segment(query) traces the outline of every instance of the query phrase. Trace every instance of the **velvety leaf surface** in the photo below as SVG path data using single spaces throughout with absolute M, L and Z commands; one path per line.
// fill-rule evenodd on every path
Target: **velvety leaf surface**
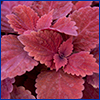
M 31 93 L 29 90 L 24 90 L 26 89 L 22 86 L 16 87 L 18 86 L 14 85 L 14 88 L 12 92 L 11 93 L 11 99 L 35 99 L 35 98 Z
M 74 11 L 70 17 L 72 18 L 72 20 L 76 22 L 76 26 L 78 27 L 78 31 L 77 29 L 79 35 L 76 37 L 75 38 L 74 43 L 73 41 L 75 51 L 81 51 L 83 50 L 90 51 L 90 49 L 92 49 L 96 47 L 96 44 L 100 43 L 99 42 L 99 8 L 97 7 L 92 7 L 94 8 L 90 7 L 85 7 L 78 10 L 79 11 Z
M 73 21 L 71 21 L 71 18 L 61 17 L 61 18 L 57 20 L 57 22 L 53 25 L 51 29 L 56 30 L 59 32 L 64 33 L 68 35 L 78 36 L 76 35 L 78 35 L 76 29 L 78 28 L 74 25 L 77 24 Z
M 87 82 L 93 86 L 95 88 L 99 88 L 99 74 L 95 73 L 93 75 L 89 76 L 87 76 Z
M 59 68 L 64 67 L 67 63 L 67 58 L 63 57 L 65 58 L 60 57 L 60 55 L 59 54 L 55 54 L 53 58 L 54 58 L 55 68 L 56 66 L 56 70 L 57 72 Z
M 14 78 L 10 79 L 11 78 L 7 78 L 1 81 L 1 99 L 10 99 L 10 93 L 12 92 L 13 88 L 12 82 L 13 84 L 15 82 Z
M 21 34 L 25 31 L 30 30 L 36 30 L 36 23 L 39 18 L 38 16 L 31 8 L 24 5 L 21 5 L 17 6 L 13 8 L 13 12 L 14 14 L 7 15 L 8 20 L 9 19 L 8 23 L 9 22 L 12 28 L 14 28 L 14 31 L 16 31 L 20 34 Z
M 8 24 L 8 19 L 6 17 L 7 14 L 11 14 L 12 13 L 12 9 L 15 5 L 16 6 L 20 4 L 23 4 L 27 6 L 30 6 L 32 3 L 32 1 L 3 1 L 2 5 L 1 6 L 1 31 L 4 32 L 10 33 L 14 33 L 13 29 L 11 28 L 9 22 Z
M 60 45 L 59 50 L 58 49 L 59 54 L 55 54 L 53 58 L 54 58 L 55 65 L 56 69 L 57 72 L 58 70 L 58 69 L 62 67 L 63 65 L 63 67 L 68 63 L 67 59 L 67 55 L 68 56 L 72 53 L 73 47 L 72 42 L 72 38 L 70 38 L 64 42 Z
M 72 38 L 70 38 L 68 39 L 60 45 L 58 52 L 59 52 L 60 56 L 66 57 L 70 55 L 71 54 L 73 49 Z
M 37 22 L 36 26 L 37 24 L 36 28 L 37 30 L 41 29 L 48 28 L 52 25 L 51 24 L 53 17 L 52 19 L 53 11 L 54 10 L 50 11 L 49 13 L 42 16 L 41 17 Z
M 68 73 L 69 75 L 71 72 L 72 75 L 76 74 L 77 76 L 82 75 L 80 76 L 85 77 L 87 75 L 91 75 L 94 73 L 92 72 L 99 73 L 99 66 L 96 62 L 95 63 L 96 59 L 92 57 L 94 56 L 88 53 L 90 52 L 82 51 L 81 52 L 74 54 L 72 54 L 72 55 L 68 57 L 68 62 L 69 62 L 64 69 L 64 71 Z
M 77 10 L 83 7 L 86 7 L 91 5 L 93 1 L 79 1 L 74 5 L 73 9 L 74 7 L 74 10 Z
M 29 52 L 29 56 L 34 57 L 35 60 L 40 61 L 41 64 L 44 64 L 51 68 L 52 67 L 53 57 L 55 53 L 57 53 L 59 47 L 62 42 L 62 38 L 60 34 L 56 32 L 48 30 L 43 30 L 45 31 L 34 32 L 34 31 L 29 34 L 23 34 L 18 37 L 22 44 L 26 46 L 25 47 L 24 50 L 28 52 Z M 54 64 L 53 65 L 54 67 Z
M 85 81 L 84 87 L 85 85 L 85 88 L 83 92 L 83 96 L 82 99 L 99 99 L 99 89 L 98 88 L 96 89 L 91 86 L 91 85 L 86 82 Z
M 34 1 L 33 4 L 33 9 L 37 12 L 39 16 L 44 16 L 42 15 L 49 13 L 53 8 L 54 10 L 53 15 L 53 19 L 57 19 L 61 17 L 66 16 L 72 9 L 73 3 L 72 5 L 71 1 L 61 1 L 63 2 L 59 1 Z
M 37 99 L 78 99 L 82 97 L 82 90 L 84 89 L 83 84 L 84 82 L 82 78 L 80 77 L 70 75 L 66 74 L 61 70 L 57 71 L 59 72 L 53 71 L 46 71 L 39 74 L 38 77 L 36 81 L 36 85 L 35 85 L 37 89 L 36 90 L 37 95 Z
M 38 63 L 35 60 L 28 56 L 27 51 L 26 53 L 23 49 L 24 46 L 18 41 L 17 36 L 13 35 L 6 35 L 2 37 L 1 40 L 1 80 L 2 80 L 8 77 L 12 78 L 16 76 L 17 75 L 21 75 L 25 73 L 27 71 L 29 71 L 33 69 L 35 65 L 36 67 Z

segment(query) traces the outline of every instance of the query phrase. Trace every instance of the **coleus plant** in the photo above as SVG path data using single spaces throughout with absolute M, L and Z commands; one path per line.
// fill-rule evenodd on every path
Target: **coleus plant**
M 98 99 L 99 97 L 99 7 L 93 4 L 99 4 L 99 2 L 85 1 L 26 1 L 3 1 L 1 5 L 1 64 L 1 98 L 4 99 Z

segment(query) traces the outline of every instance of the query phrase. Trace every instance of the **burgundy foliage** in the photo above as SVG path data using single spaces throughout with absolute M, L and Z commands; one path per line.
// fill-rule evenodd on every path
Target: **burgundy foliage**
M 8 20 L 5 16 L 8 14 L 11 14 L 12 13 L 12 9 L 15 5 L 16 6 L 20 4 L 23 5 L 23 4 L 27 6 L 30 6 L 32 3 L 32 1 L 25 1 L 27 2 L 23 1 L 15 1 L 17 2 L 13 1 L 4 1 L 1 6 L 1 32 L 14 33 L 15 33 L 13 30 L 10 26 L 8 22 Z
M 85 90 L 83 91 L 83 95 L 82 99 L 99 99 L 99 89 L 97 88 L 95 88 L 86 82 L 85 81 L 84 87 L 85 85 Z
M 55 99 L 70 99 L 68 98 L 72 99 L 81 98 L 82 96 L 82 90 L 84 89 L 83 82 L 84 84 L 84 79 L 83 81 L 82 77 L 79 77 L 71 75 L 65 73 L 61 70 L 57 71 L 59 72 L 53 71 L 46 71 L 39 74 L 37 80 L 36 78 L 36 82 L 37 82 L 35 86 L 37 87 L 36 92 L 38 95 L 37 94 L 37 99 L 50 99 L 48 98 Z
M 11 99 L 27 99 L 25 98 L 30 99 L 35 99 L 35 98 L 32 94 L 31 96 L 31 92 L 28 90 L 24 90 L 26 89 L 22 86 L 17 87 L 17 86 L 14 85 L 14 88 L 12 92 L 11 93 Z
M 1 81 L 1 98 L 4 99 L 10 99 L 10 94 L 13 90 L 13 85 L 11 84 L 15 82 L 15 79 L 14 78 L 10 79 L 11 78 L 7 78 Z
M 98 8 L 99 2 L 95 1 L 3 1 L 1 4 L 1 99 L 98 99 L 99 97 L 99 6 Z
M 38 64 L 38 62 L 33 59 L 32 58 L 28 56 L 27 51 L 26 53 L 23 49 L 24 46 L 18 41 L 17 36 L 13 35 L 3 35 L 1 41 L 2 41 L 1 44 L 1 62 L 2 60 L 1 65 L 1 80 L 2 80 L 8 77 L 11 78 L 15 77 L 17 75 L 21 75 L 25 73 L 27 71 L 29 71 L 33 69 L 35 65 L 36 67 Z

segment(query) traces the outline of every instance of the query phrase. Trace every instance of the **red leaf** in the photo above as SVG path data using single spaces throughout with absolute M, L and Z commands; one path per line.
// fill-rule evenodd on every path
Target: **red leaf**
M 16 76 L 17 75 L 21 75 L 25 73 L 27 71 L 29 71 L 33 69 L 35 65 L 36 66 L 38 64 L 35 60 L 28 56 L 27 51 L 26 53 L 23 49 L 24 46 L 18 41 L 17 36 L 11 35 L 6 35 L 2 37 L 1 40 L 1 80 L 2 80 L 8 77 L 12 78 Z
M 14 28 L 14 31 L 16 31 L 20 34 L 21 34 L 25 31 L 30 30 L 36 30 L 36 23 L 39 18 L 38 16 L 31 8 L 24 5 L 21 5 L 17 6 L 13 8 L 13 12 L 14 14 L 7 15 L 7 18 L 10 20 L 8 22 L 10 23 L 12 28 Z
M 85 88 L 83 92 L 83 98 L 81 99 L 99 99 L 99 89 L 98 88 L 96 89 L 91 86 L 91 85 L 86 82 L 85 81 L 85 85 L 84 83 Z
M 42 16 L 41 17 L 37 22 L 36 30 L 37 28 L 37 30 L 41 29 L 48 28 L 52 25 L 51 24 L 53 17 L 52 19 L 53 10 L 49 12 L 49 13 Z
M 53 71 L 46 71 L 39 74 L 37 79 L 36 80 L 36 85 L 35 85 L 37 89 L 36 90 L 37 95 L 37 99 L 78 99 L 82 97 L 82 90 L 84 89 L 83 84 L 84 82 L 82 78 L 80 77 L 70 75 L 66 74 L 61 70 L 57 71 L 59 72 Z
M 77 24 L 73 21 L 71 21 L 71 18 L 61 17 L 61 18 L 57 20 L 57 22 L 53 25 L 51 29 L 56 30 L 59 32 L 64 33 L 68 35 L 78 36 L 77 35 L 77 30 L 76 32 L 77 27 L 74 25 Z
M 14 85 L 14 88 L 11 94 L 11 99 L 35 99 L 35 98 L 31 93 L 29 90 L 24 90 L 26 89 L 22 86 L 17 87 L 17 86 Z
M 90 6 L 91 5 L 93 1 L 79 1 L 75 4 L 74 9 L 74 10 L 84 7 Z
M 58 55 L 60 54 L 55 54 L 53 58 L 54 58 L 55 68 L 56 66 L 56 71 L 59 71 L 57 70 L 63 66 L 64 67 L 67 63 L 67 58 L 63 57 L 65 58 L 62 58 Z
M 33 9 L 37 12 L 39 16 L 43 16 L 43 15 L 48 13 L 53 9 L 54 9 L 53 18 L 53 19 L 57 19 L 61 17 L 66 16 L 72 9 L 73 3 L 72 5 L 71 1 L 61 1 L 63 2 L 59 1 L 34 1 L 33 4 Z
M 68 56 L 68 61 L 69 63 L 65 66 L 64 71 L 68 73 L 69 75 L 71 72 L 72 75 L 76 74 L 77 76 L 82 75 L 80 76 L 85 77 L 87 75 L 92 75 L 93 73 L 94 72 L 99 73 L 99 67 L 97 63 L 94 61 L 96 61 L 94 57 L 93 59 L 93 55 L 89 54 L 89 52 L 81 51 L 81 52 L 74 54 L 69 57 Z
M 8 24 L 8 20 L 5 16 L 8 14 L 11 14 L 12 10 L 13 7 L 18 5 L 19 4 L 23 4 L 28 6 L 32 4 L 32 1 L 3 1 L 2 5 L 1 6 L 1 31 L 4 32 L 10 33 L 14 33 L 13 29 L 11 28 L 9 22 Z
M 95 47 L 92 51 L 91 49 L 91 54 L 95 55 L 94 56 L 95 59 L 96 57 L 96 61 L 99 65 L 99 43 L 96 47 L 96 49 Z
M 56 30 L 56 31 L 64 33 L 70 35 L 77 36 L 77 30 L 76 32 L 77 26 L 76 28 L 75 23 L 73 20 L 72 22 L 70 18 L 63 17 L 58 20 L 52 27 L 50 27 L 52 22 L 52 18 L 53 20 L 52 15 L 54 10 L 50 11 L 49 13 L 44 15 L 39 19 L 39 18 L 35 12 L 30 8 L 25 6 L 26 5 L 22 6 L 20 5 L 18 6 L 13 8 L 13 10 L 14 14 L 7 15 L 7 17 L 9 20 L 8 22 L 10 23 L 12 28 L 14 28 L 15 31 L 19 32 L 19 34 L 21 34 L 26 31 L 32 31 L 30 30 L 38 31 L 40 28 L 40 30 L 43 29 L 41 30 L 45 29 Z
M 73 12 L 71 16 L 69 16 L 73 19 L 72 20 L 76 22 L 76 26 L 78 27 L 78 31 L 77 29 L 79 35 L 76 37 L 75 38 L 74 43 L 73 41 L 74 46 L 74 49 L 77 51 L 84 51 L 82 50 L 90 51 L 90 49 L 92 49 L 96 47 L 96 44 L 100 43 L 99 42 L 99 8 L 97 7 L 92 7 L 94 8 L 90 7 L 84 7 L 86 8 L 82 8 L 77 11 L 77 10 Z
M 61 44 L 58 51 L 61 57 L 62 56 L 67 57 L 68 56 L 72 53 L 73 47 L 72 41 L 72 37 L 66 40 L 66 41 Z
M 7 78 L 6 79 L 1 81 L 1 99 L 10 99 L 10 93 L 12 92 L 13 88 L 12 82 L 13 84 L 15 81 L 13 77 L 13 79 Z
M 33 56 L 35 60 L 40 61 L 41 64 L 44 64 L 48 66 L 46 67 L 52 67 L 53 61 L 53 57 L 55 53 L 57 53 L 59 47 L 62 41 L 62 39 L 61 35 L 56 32 L 47 30 L 43 31 L 35 32 L 31 32 L 30 34 L 25 34 L 21 35 L 18 37 L 22 44 L 26 45 L 25 46 L 24 50 L 30 53 L 29 54 L 32 58 Z
M 67 56 L 68 56 L 72 53 L 73 47 L 72 42 L 72 38 L 69 38 L 69 39 L 61 44 L 58 51 L 59 53 L 60 54 L 56 54 L 54 55 L 54 59 L 56 70 L 57 71 L 59 71 L 57 70 L 63 66 L 64 68 L 67 63 Z
M 95 88 L 99 88 L 99 74 L 95 73 L 93 75 L 89 76 L 87 76 L 87 82 L 93 86 Z

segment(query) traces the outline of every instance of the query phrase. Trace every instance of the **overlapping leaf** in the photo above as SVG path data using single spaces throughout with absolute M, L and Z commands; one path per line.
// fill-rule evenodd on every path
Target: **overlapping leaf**
M 99 74 L 97 73 L 92 74 L 94 75 L 88 76 L 87 77 L 87 82 L 93 86 L 95 88 L 99 88 Z
M 58 49 L 59 54 L 55 54 L 54 56 L 54 60 L 56 69 L 57 70 L 63 66 L 63 67 L 68 63 L 67 59 L 67 55 L 68 56 L 72 53 L 73 47 L 72 42 L 72 38 L 70 38 L 64 42 L 60 45 L 59 50 Z
M 96 89 L 92 86 L 86 82 L 85 81 L 85 85 L 84 83 L 85 88 L 83 92 L 83 96 L 82 99 L 99 99 L 99 89 L 98 88 Z
M 67 59 L 68 58 L 62 57 L 61 58 L 59 54 L 55 54 L 53 58 L 54 58 L 55 68 L 56 66 L 56 71 L 57 71 L 62 67 L 64 67 L 67 63 L 68 62 Z
M 91 54 L 95 55 L 94 56 L 95 59 L 96 57 L 96 61 L 99 65 L 99 43 L 96 47 L 96 49 L 95 47 L 92 51 L 91 49 Z
M 94 56 L 88 53 L 90 52 L 82 51 L 81 52 L 74 54 L 68 57 L 68 62 L 69 62 L 64 69 L 64 71 L 68 73 L 69 75 L 71 72 L 72 75 L 76 74 L 77 76 L 82 75 L 80 76 L 85 77 L 87 75 L 91 75 L 94 73 L 92 72 L 99 73 L 99 65 L 94 61 L 96 61 L 95 58 L 92 57 Z
M 18 32 L 20 34 L 21 34 L 25 31 L 30 30 L 36 30 L 36 23 L 39 18 L 38 16 L 31 8 L 24 5 L 20 5 L 18 6 L 13 8 L 13 12 L 14 14 L 7 15 L 7 18 L 10 20 L 8 22 L 10 23 L 12 28 L 14 28 L 14 30 Z
M 43 15 L 45 16 L 40 16 L 42 17 L 38 20 L 36 26 L 37 24 L 36 28 L 37 30 L 42 29 L 49 28 L 51 25 L 52 21 L 53 17 L 52 19 L 53 10 L 51 11 L 47 14 Z
M 13 10 L 14 14 L 7 15 L 8 20 L 9 18 L 9 24 L 10 22 L 12 29 L 13 27 L 15 31 L 19 32 L 19 34 L 22 34 L 23 32 L 32 30 L 36 31 L 46 29 L 55 30 L 59 32 L 64 33 L 68 35 L 78 36 L 77 35 L 77 30 L 76 32 L 77 26 L 76 28 L 75 23 L 73 20 L 72 22 L 70 18 L 63 17 L 57 20 L 57 21 L 52 27 L 53 14 L 54 10 L 51 10 L 49 13 L 42 16 L 41 17 L 40 19 L 38 16 L 31 8 L 24 6 L 19 5 L 19 6 L 13 8 Z
M 62 1 L 64 2 L 58 1 L 34 1 L 33 4 L 33 9 L 37 12 L 39 16 L 43 16 L 43 15 L 48 13 L 53 9 L 54 9 L 53 18 L 53 19 L 57 19 L 61 17 L 66 16 L 72 9 L 73 3 L 72 5 L 71 1 Z
M 93 1 L 78 1 L 78 3 L 77 1 L 73 7 L 73 10 L 77 10 L 83 7 L 86 7 L 91 5 Z
M 62 42 L 62 38 L 60 34 L 56 32 L 47 30 L 43 30 L 45 31 L 34 32 L 34 31 L 28 34 L 23 34 L 18 37 L 22 44 L 25 45 L 25 46 L 24 50 L 28 52 L 29 52 L 29 56 L 34 57 L 35 60 L 40 61 L 41 65 L 42 64 L 48 65 L 46 66 L 52 68 L 52 66 L 54 66 L 53 62 L 53 58 L 54 54 L 58 52 L 58 49 L 60 45 Z
M 71 21 L 71 18 L 61 17 L 61 18 L 57 20 L 57 22 L 53 25 L 51 29 L 56 30 L 59 32 L 64 33 L 68 35 L 78 36 L 76 35 L 78 35 L 76 29 L 77 31 L 77 27 L 74 25 L 77 24 L 73 21 Z
M 72 13 L 73 14 L 69 17 L 73 18 L 71 19 L 76 22 L 76 26 L 78 27 L 78 31 L 77 29 L 79 35 L 76 37 L 75 38 L 74 43 L 73 41 L 75 51 L 79 51 L 84 50 L 89 51 L 97 46 L 95 45 L 99 43 L 99 8 L 97 7 L 92 7 L 94 8 L 90 7 L 85 7 L 83 8 L 82 8 Z
M 29 6 L 32 4 L 32 1 L 3 1 L 2 5 L 1 6 L 1 31 L 4 32 L 10 33 L 14 33 L 13 29 L 11 28 L 9 22 L 8 24 L 8 19 L 6 17 L 7 14 L 11 14 L 12 10 L 13 7 L 19 5 L 19 4 L 23 4 Z
M 70 75 L 66 74 L 61 70 L 57 71 L 59 72 L 53 71 L 46 71 L 39 74 L 38 77 L 36 81 L 36 85 L 35 85 L 37 89 L 36 90 L 37 95 L 37 99 L 78 99 L 82 97 L 82 90 L 84 89 L 83 84 L 84 82 L 82 78 L 80 77 Z
M 30 57 L 28 56 L 27 51 L 26 53 L 23 49 L 24 46 L 18 41 L 17 36 L 11 35 L 6 35 L 2 37 L 1 42 L 1 80 L 2 80 L 8 77 L 12 78 L 16 76 L 17 75 L 21 75 L 25 73 L 27 71 L 29 71 L 33 69 L 35 65 L 36 66 L 38 64 L 37 61 L 36 61 Z
M 64 56 L 65 57 L 69 56 L 72 52 L 73 49 L 72 38 L 70 38 L 68 39 L 60 45 L 59 50 L 58 51 L 60 56 Z
M 12 82 L 13 84 L 15 82 L 14 78 L 10 79 L 11 78 L 6 78 L 6 79 L 1 81 L 1 99 L 10 99 L 10 93 L 12 92 L 13 88 Z
M 17 87 L 17 86 L 14 85 L 14 88 L 12 92 L 11 93 L 11 99 L 35 99 L 35 98 L 31 93 L 29 90 L 24 90 L 26 89 L 22 86 Z
M 87 77 L 87 82 L 90 84 L 95 88 L 99 88 L 99 74 L 97 73 L 92 74 L 94 75 L 88 76 Z M 99 66 L 99 44 L 95 47 L 97 48 L 94 48 L 91 52 L 91 54 L 95 55 L 94 56 L 95 59 L 96 57 L 96 61 L 98 64 Z

